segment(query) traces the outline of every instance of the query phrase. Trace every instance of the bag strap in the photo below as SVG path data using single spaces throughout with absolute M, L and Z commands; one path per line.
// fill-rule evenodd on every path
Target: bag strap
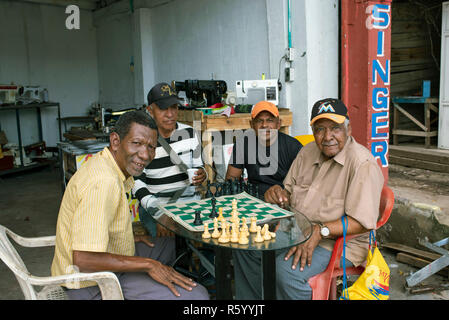
M 377 242 L 374 234 L 374 230 L 371 230 L 369 236 L 369 250 L 371 250 L 371 245 L 373 242 L 374 247 L 377 247 Z
M 174 164 L 178 165 L 181 170 L 183 173 L 187 173 L 188 166 L 187 168 L 187 166 L 178 155 L 161 135 L 158 135 L 158 141 L 170 157 L 170 158 Z
M 341 219 L 343 227 L 343 260 L 342 265 L 343 263 L 343 288 L 342 293 L 343 293 L 341 298 L 345 300 L 349 300 L 348 286 L 347 283 L 346 262 L 345 264 L 346 258 L 345 254 L 346 242 L 346 236 L 348 225 L 348 219 L 346 215 L 345 215 L 341 217 Z

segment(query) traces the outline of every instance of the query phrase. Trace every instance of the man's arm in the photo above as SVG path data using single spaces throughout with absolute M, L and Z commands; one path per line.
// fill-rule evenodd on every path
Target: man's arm
M 156 260 L 135 256 L 125 256 L 101 252 L 95 252 L 81 251 L 73 250 L 73 263 L 78 267 L 81 272 L 92 272 L 105 271 L 105 270 L 113 272 L 146 272 L 151 278 L 160 283 L 167 286 L 176 296 L 180 296 L 180 294 L 174 285 L 175 284 L 189 291 L 197 285 L 193 281 L 177 272 L 171 267 L 165 265 Z
M 227 170 L 225 178 L 226 180 L 231 179 L 240 179 L 242 175 L 243 171 L 243 169 L 237 168 L 229 164 Z

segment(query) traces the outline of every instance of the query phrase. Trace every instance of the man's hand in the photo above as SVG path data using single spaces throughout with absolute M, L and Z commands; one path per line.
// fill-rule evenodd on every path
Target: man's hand
M 316 247 L 319 243 L 321 239 L 320 231 L 320 227 L 318 225 L 314 225 L 312 234 L 310 238 L 306 242 L 299 245 L 290 249 L 287 253 L 284 259 L 286 262 L 294 253 L 294 257 L 292 263 L 292 269 L 296 269 L 298 263 L 300 260 L 300 271 L 303 271 L 306 264 L 310 267 L 312 262 L 313 251 L 314 251 Z
M 137 242 L 142 242 L 146 244 L 150 247 L 154 247 L 154 245 L 150 240 L 150 236 L 148 235 L 134 235 L 134 241 Z
M 289 196 L 286 190 L 284 189 L 279 185 L 274 185 L 268 189 L 264 194 L 264 198 L 266 202 L 276 204 L 283 208 L 286 206 L 284 205 L 289 205 Z
M 167 266 L 157 261 L 155 259 L 149 271 L 147 271 L 148 275 L 153 279 L 158 282 L 168 287 L 172 291 L 174 295 L 179 297 L 180 293 L 176 289 L 175 284 L 191 292 L 192 288 L 198 286 L 193 280 L 184 276 L 176 271 L 171 267 Z
M 199 168 L 195 173 L 195 174 L 192 179 L 192 184 L 196 186 L 202 184 L 206 178 L 206 173 L 204 169 L 203 168 Z

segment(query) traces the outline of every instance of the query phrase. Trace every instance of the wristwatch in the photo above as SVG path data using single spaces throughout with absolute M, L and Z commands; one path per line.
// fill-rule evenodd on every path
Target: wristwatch
M 320 222 L 318 222 L 318 224 L 320 227 L 320 233 L 322 237 L 322 238 L 326 238 L 329 237 L 330 233 L 330 232 L 329 228 L 322 223 Z

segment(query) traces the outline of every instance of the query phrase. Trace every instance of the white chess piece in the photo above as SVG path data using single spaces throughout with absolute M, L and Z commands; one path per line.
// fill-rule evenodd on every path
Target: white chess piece
M 208 239 L 211 238 L 211 235 L 208 229 L 208 224 L 206 223 L 204 223 L 204 231 L 202 235 L 203 240 L 204 239 Z
M 227 222 L 225 221 L 223 221 L 222 226 L 222 231 L 221 235 L 218 239 L 218 242 L 222 243 L 226 243 L 230 241 L 229 237 L 227 233 Z
M 268 224 L 265 224 L 263 228 L 264 232 L 263 233 L 263 239 L 266 240 L 271 240 L 271 235 L 268 229 Z
M 249 232 L 253 233 L 257 232 L 257 218 L 255 217 L 251 217 L 251 223 L 249 228 Z
M 260 243 L 258 242 L 263 242 L 264 240 L 264 239 L 261 234 L 261 227 L 259 226 L 257 226 L 257 234 L 255 238 L 254 237 L 254 241 Z
M 238 243 L 244 245 L 249 243 L 249 240 L 247 232 L 243 226 L 241 229 L 240 227 L 240 232 L 239 236 Z M 246 227 L 247 229 L 247 226 Z

